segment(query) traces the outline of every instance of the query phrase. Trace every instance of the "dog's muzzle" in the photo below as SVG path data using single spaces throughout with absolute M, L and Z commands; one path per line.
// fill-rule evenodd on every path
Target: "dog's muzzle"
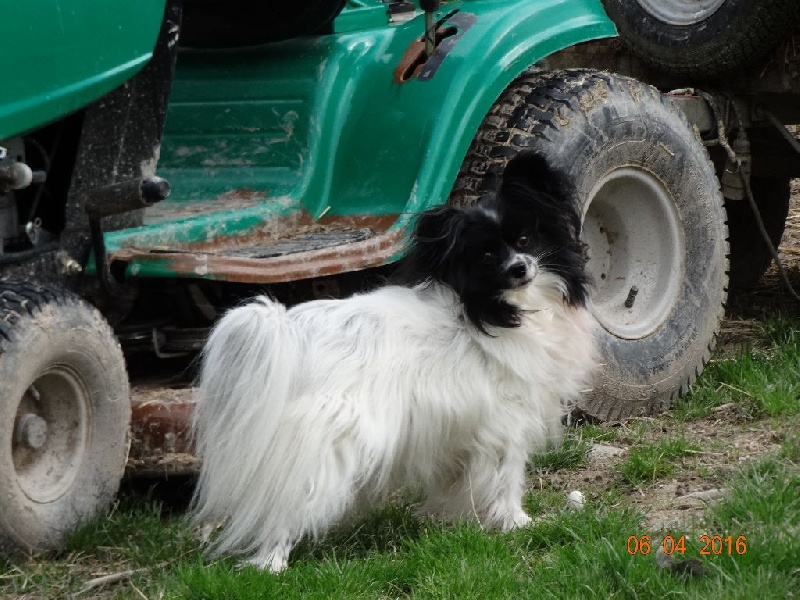
M 536 268 L 533 259 L 526 255 L 519 254 L 514 256 L 508 264 L 505 270 L 513 288 L 525 286 L 532 281 L 536 273 Z

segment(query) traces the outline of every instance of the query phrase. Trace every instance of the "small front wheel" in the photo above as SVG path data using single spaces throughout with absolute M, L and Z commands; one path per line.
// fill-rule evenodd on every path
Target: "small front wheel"
M 2 281 L 0 285 L 0 555 L 10 558 L 59 547 L 65 533 L 80 523 L 108 509 L 117 491 L 127 459 L 131 410 L 128 378 L 121 349 L 107 323 L 96 309 L 70 293 L 24 282 Z

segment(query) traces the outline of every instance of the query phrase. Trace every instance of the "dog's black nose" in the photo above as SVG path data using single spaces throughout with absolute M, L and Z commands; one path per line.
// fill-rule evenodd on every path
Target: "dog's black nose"
M 511 265 L 509 269 L 509 273 L 512 277 L 517 278 L 524 278 L 527 274 L 527 266 L 524 262 L 520 261 Z

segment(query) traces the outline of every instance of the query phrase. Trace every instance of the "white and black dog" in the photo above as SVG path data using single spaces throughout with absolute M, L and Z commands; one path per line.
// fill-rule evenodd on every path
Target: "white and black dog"
M 202 465 L 194 500 L 196 521 L 223 524 L 212 551 L 243 555 L 250 564 L 277 572 L 285 568 L 292 547 L 304 536 L 319 537 L 345 517 L 371 509 L 399 489 L 410 487 L 425 492 L 424 512 L 448 520 L 476 518 L 484 527 L 510 530 L 530 522 L 522 506 L 527 457 L 558 436 L 566 406 L 586 388 L 595 363 L 593 320 L 586 310 L 587 288 L 578 209 L 568 183 L 560 180 L 539 156 L 521 153 L 507 165 L 499 191 L 470 208 L 440 207 L 421 212 L 399 272 L 402 283 L 342 300 L 316 300 L 289 309 L 265 296 L 228 312 L 215 327 L 203 353 L 195 424 L 196 448 Z

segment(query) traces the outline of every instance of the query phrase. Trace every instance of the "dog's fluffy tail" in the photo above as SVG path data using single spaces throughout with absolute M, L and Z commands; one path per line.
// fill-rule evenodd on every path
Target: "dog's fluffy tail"
M 216 525 L 227 519 L 244 519 L 248 521 L 257 516 L 242 514 L 242 506 L 258 506 L 260 502 L 249 497 L 258 493 L 259 486 L 253 485 L 263 458 L 263 450 L 276 435 L 276 430 L 295 382 L 287 375 L 298 372 L 301 342 L 283 305 L 266 297 L 259 297 L 254 302 L 231 310 L 214 327 L 203 352 L 193 427 L 196 453 L 202 463 L 193 503 L 195 522 L 205 525 Z M 248 543 L 240 538 L 246 523 L 240 523 L 232 529 L 234 539 L 224 535 L 217 541 L 216 550 L 223 552 Z

